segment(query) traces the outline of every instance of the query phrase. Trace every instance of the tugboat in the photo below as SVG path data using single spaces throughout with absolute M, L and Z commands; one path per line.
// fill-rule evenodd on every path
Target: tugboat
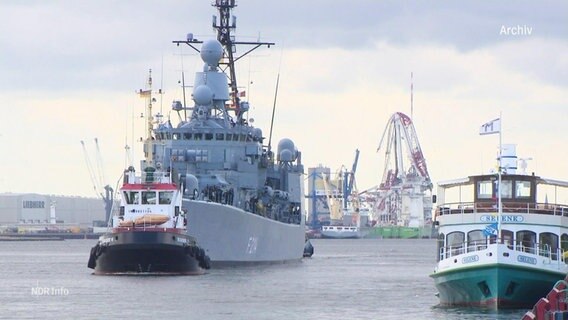
M 120 190 L 121 202 L 118 214 L 112 217 L 112 231 L 101 236 L 98 242 L 91 250 L 88 267 L 94 270 L 94 274 L 148 274 L 193 275 L 204 274 L 206 269 L 210 268 L 210 260 L 202 248 L 198 247 L 194 238 L 186 234 L 186 227 L 187 223 L 186 214 L 182 209 L 182 194 L 178 185 L 172 183 L 171 174 L 166 171 L 162 171 L 159 165 L 155 168 L 149 166 L 145 168 L 142 176 L 136 177 L 134 167 L 129 167 L 124 174 L 124 183 Z

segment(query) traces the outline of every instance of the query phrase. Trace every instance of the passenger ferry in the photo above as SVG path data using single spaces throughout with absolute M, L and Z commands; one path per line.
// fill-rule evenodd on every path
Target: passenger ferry
M 568 182 L 544 178 L 533 175 L 503 173 L 472 176 L 462 179 L 439 183 L 434 224 L 438 227 L 437 265 L 431 275 L 439 292 L 440 306 L 470 306 L 492 308 L 524 308 L 533 306 L 559 280 L 564 279 L 568 271 L 565 259 L 568 248 L 568 204 L 560 204 L 554 195 L 553 202 L 548 203 L 548 193 L 555 195 L 562 190 L 568 190 Z M 452 191 L 459 201 L 447 203 L 446 198 Z M 536 201 L 545 195 L 545 202 Z M 501 201 L 497 201 L 500 188 Z M 463 200 L 470 193 L 469 200 Z

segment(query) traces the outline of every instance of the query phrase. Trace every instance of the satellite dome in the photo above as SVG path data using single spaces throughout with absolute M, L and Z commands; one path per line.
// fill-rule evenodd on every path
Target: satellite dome
M 207 64 L 211 66 L 217 66 L 221 58 L 222 58 L 223 50 L 221 43 L 218 40 L 212 39 L 203 42 L 200 53 L 202 60 Z
M 286 162 L 290 162 L 294 160 L 294 157 L 292 151 L 287 149 L 286 149 L 279 151 L 279 160 L 282 161 Z
M 296 157 L 296 148 L 293 141 L 287 138 L 283 138 L 285 139 L 280 140 L 278 144 L 278 150 L 279 160 L 282 161 L 294 161 Z
M 194 90 L 193 95 L 192 93 L 193 99 L 197 105 L 201 105 L 205 106 L 210 105 L 213 98 L 213 93 L 211 89 L 208 86 L 204 85 L 198 85 Z

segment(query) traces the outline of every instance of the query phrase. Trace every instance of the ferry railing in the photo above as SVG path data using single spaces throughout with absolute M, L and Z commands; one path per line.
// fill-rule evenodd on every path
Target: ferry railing
M 532 214 L 543 214 L 568 217 L 568 205 L 561 204 L 539 203 L 533 203 L 511 202 L 504 201 L 502 205 L 502 209 L 505 213 L 510 212 Z M 439 204 L 436 209 L 436 216 L 446 215 L 461 214 L 479 213 L 496 212 L 497 208 L 497 201 L 493 202 L 460 202 Z
M 514 251 L 523 252 L 528 254 L 540 256 L 546 258 L 545 263 L 549 264 L 556 263 L 559 265 L 568 263 L 567 259 L 567 254 L 568 250 L 561 248 L 552 249 L 551 245 L 535 242 L 528 246 L 525 246 L 521 243 L 510 242 L 508 239 L 499 239 L 499 244 L 506 245 L 509 250 Z M 439 253 L 439 261 L 454 257 L 462 254 L 476 252 L 486 250 L 489 245 L 497 243 L 495 238 L 488 238 L 485 240 L 474 240 L 470 242 L 464 242 L 445 247 L 441 247 Z

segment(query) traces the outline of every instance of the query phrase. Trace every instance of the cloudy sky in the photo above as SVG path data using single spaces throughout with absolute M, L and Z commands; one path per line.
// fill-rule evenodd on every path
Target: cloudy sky
M 249 115 L 267 136 L 277 73 L 281 73 L 274 134 L 275 141 L 287 136 L 296 142 L 306 167 L 322 164 L 336 170 L 342 165 L 351 166 L 356 148 L 362 151 L 357 176 L 359 190 L 377 185 L 382 177 L 385 155 L 376 151 L 387 121 L 394 112 L 410 113 L 410 72 L 414 74 L 414 122 L 433 182 L 487 172 L 494 168 L 499 136 L 478 136 L 480 125 L 503 114 L 503 143 L 516 143 L 519 157 L 530 157 L 529 170 L 546 177 L 568 180 L 568 27 L 568 3 L 564 1 L 394 1 L 363 0 L 345 1 L 277 1 L 241 0 L 234 13 L 237 17 L 237 39 L 272 41 L 278 45 L 255 52 L 238 64 L 238 77 L 253 107 Z M 98 137 L 106 182 L 115 185 L 127 161 L 124 145 L 131 145 L 136 164 L 143 151 L 136 139 L 143 135 L 144 102 L 133 91 L 143 88 L 149 68 L 153 70 L 154 88 L 166 91 L 157 107 L 175 121 L 177 115 L 168 111 L 172 100 L 181 98 L 180 80 L 182 69 L 190 85 L 194 74 L 203 64 L 191 50 L 173 45 L 171 40 L 182 40 L 189 31 L 202 40 L 214 36 L 210 26 L 214 8 L 206 0 L 120 1 L 105 0 L 59 1 L 5 1 L 0 2 L 0 97 L 2 104 L 0 192 L 27 192 L 87 196 L 95 196 L 80 141 L 84 140 L 92 162 L 97 158 L 93 138 Z

